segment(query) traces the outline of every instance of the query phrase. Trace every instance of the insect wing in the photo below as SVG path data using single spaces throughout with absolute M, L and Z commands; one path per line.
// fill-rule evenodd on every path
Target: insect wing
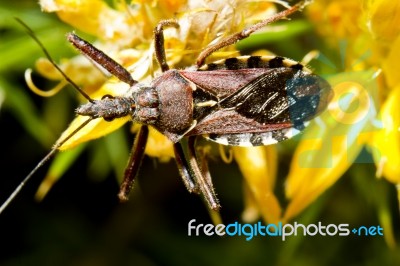
M 283 124 L 291 123 L 299 127 L 304 121 L 308 121 L 325 108 L 325 98 L 322 102 L 320 99 L 325 97 L 325 92 L 329 86 L 324 80 L 315 75 L 306 74 L 300 70 L 296 70 L 289 68 L 277 68 L 257 78 L 249 83 L 241 89 L 220 101 L 219 106 L 223 109 L 234 109 L 238 114 L 251 119 L 261 124 Z M 319 106 L 321 102 L 324 106 Z
M 214 95 L 218 98 L 218 102 L 207 110 L 194 129 L 188 135 L 205 135 L 212 140 L 226 145 L 249 146 L 266 145 L 278 142 L 292 137 L 305 127 L 305 123 L 325 109 L 331 97 L 330 85 L 323 79 L 305 69 L 299 64 L 287 59 L 280 58 L 278 62 L 273 62 L 277 57 L 262 61 L 263 65 L 258 64 L 252 69 L 247 68 L 241 69 L 241 67 L 248 67 L 249 56 L 246 60 L 241 60 L 234 66 L 232 70 L 226 69 L 228 59 L 223 62 L 226 68 L 220 69 L 217 65 L 217 70 L 205 71 L 189 80 L 195 83 L 196 87 Z M 220 81 L 215 81 L 214 77 L 220 77 Z M 188 78 L 187 73 L 182 74 Z M 260 65 L 264 68 L 256 68 Z
M 272 69 L 258 68 L 253 69 L 227 70 L 227 69 L 208 71 L 179 71 L 180 74 L 195 84 L 197 88 L 216 97 L 220 100 L 232 94 L 241 89 L 245 86 L 252 81 L 265 74 L 272 71 Z

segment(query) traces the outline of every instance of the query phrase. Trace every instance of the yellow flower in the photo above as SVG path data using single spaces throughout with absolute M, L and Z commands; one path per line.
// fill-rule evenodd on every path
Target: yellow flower
M 381 91 L 381 97 L 383 101 L 379 118 L 382 122 L 382 129 L 375 132 L 374 137 L 369 143 L 372 148 L 375 161 L 377 165 L 378 172 L 378 176 L 382 175 L 390 181 L 396 184 L 400 184 L 399 170 L 400 138 L 399 130 L 400 123 L 398 111 L 400 79 L 398 74 L 400 70 L 398 63 L 400 59 L 400 3 L 393 1 L 382 0 L 380 1 L 367 1 L 368 11 L 366 16 L 368 28 L 371 33 L 383 52 L 382 53 L 381 67 L 383 71 L 385 82 Z
M 365 11 L 365 18 L 367 22 L 366 25 L 373 38 L 377 40 L 383 44 L 383 45 L 392 43 L 399 36 L 400 32 L 400 4 L 398 1 L 382 0 L 369 0 L 364 2 L 366 6 Z
M 341 51 L 344 73 L 334 75 L 330 80 L 336 92 L 342 90 L 337 86 L 350 88 L 360 86 L 360 93 L 364 90 L 371 104 L 369 109 L 361 104 L 355 111 L 347 110 L 340 106 L 340 99 L 333 100 L 329 108 L 329 112 L 335 119 L 330 122 L 328 117 L 321 116 L 321 120 L 326 131 L 320 135 L 309 133 L 316 128 L 310 127 L 296 151 L 289 174 L 286 194 L 291 200 L 284 216 L 286 220 L 292 218 L 308 205 L 319 195 L 336 181 L 350 166 L 363 146 L 367 145 L 371 151 L 377 168 L 377 176 L 382 176 L 399 187 L 399 162 L 400 150 L 399 119 L 398 110 L 400 81 L 399 77 L 400 43 L 399 33 L 400 5 L 398 1 L 382 0 L 348 1 L 334 1 L 316 0 L 307 11 L 310 20 L 314 22 L 320 35 L 329 41 L 330 46 Z M 302 168 L 299 164 L 303 159 L 308 162 L 321 161 L 321 157 L 327 159 L 325 154 L 331 154 L 330 165 L 321 165 L 326 168 Z M 382 216 L 383 211 L 379 210 L 379 217 L 385 229 L 385 238 L 389 246 L 394 246 L 394 241 L 390 223 L 387 218 Z M 347 124 L 342 121 L 343 115 L 351 120 L 353 114 L 355 118 L 368 110 L 364 117 L 369 119 Z M 342 76 L 346 77 L 341 83 L 334 82 Z M 363 73 L 368 75 L 363 78 L 368 84 L 359 79 Z M 341 134 L 334 136 L 335 129 L 341 130 Z M 346 97 L 346 93 L 339 93 L 339 97 Z M 376 113 L 370 112 L 376 108 Z M 358 100 L 363 103 L 362 98 Z M 353 140 L 349 141 L 352 136 Z
M 373 146 L 373 152 L 374 158 L 377 163 L 377 176 L 379 177 L 383 176 L 391 182 L 395 184 L 400 184 L 400 114 L 399 110 L 400 102 L 400 85 L 399 85 L 391 91 L 381 109 L 382 130 L 377 131 L 374 135 L 370 145 Z
M 274 193 L 276 174 L 277 152 L 275 146 L 262 146 L 260 147 L 245 148 L 241 147 L 234 147 L 233 150 L 234 156 L 240 168 L 247 183 L 245 188 L 248 192 L 246 198 L 248 204 L 243 216 L 244 220 L 249 222 L 258 218 L 258 212 L 260 212 L 265 220 L 270 223 L 278 223 L 281 218 L 281 214 L 282 210 L 278 199 Z
M 135 30 L 139 30 L 141 26 L 145 25 L 144 20 L 140 17 L 134 16 L 132 17 L 138 19 L 139 23 L 133 24 L 129 13 L 122 10 L 115 10 L 109 7 L 104 1 L 100 0 L 74 1 L 76 0 L 41 0 L 40 3 L 43 11 L 48 12 L 56 12 L 60 19 L 80 30 L 96 36 L 104 40 L 112 40 L 117 45 L 126 45 L 138 40 L 139 35 L 131 34 Z M 134 29 L 130 28 L 131 24 L 136 25 Z
M 370 123 L 376 114 L 373 98 L 369 93 L 374 91 L 374 71 L 355 73 L 344 73 L 336 75 L 329 80 L 333 86 L 334 96 L 327 111 L 313 121 L 305 131 L 293 157 L 285 189 L 286 194 L 290 201 L 283 218 L 284 221 L 288 221 L 297 215 L 327 189 L 334 184 L 351 165 L 367 140 Z

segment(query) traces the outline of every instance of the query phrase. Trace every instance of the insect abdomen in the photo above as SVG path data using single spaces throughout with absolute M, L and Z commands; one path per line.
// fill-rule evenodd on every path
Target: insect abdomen
M 204 135 L 204 137 L 212 141 L 225 145 L 247 147 L 258 146 L 262 146 L 274 144 L 291 138 L 301 132 L 300 130 L 291 127 L 289 128 L 284 128 L 282 129 L 259 133 L 248 133 L 228 134 L 222 135 L 214 134 Z
M 312 71 L 300 63 L 290 59 L 282 57 L 276 56 L 240 56 L 237 57 L 219 60 L 209 64 L 204 65 L 197 70 L 202 71 L 225 70 L 234 70 L 250 68 L 274 68 L 285 67 L 303 71 L 309 73 Z

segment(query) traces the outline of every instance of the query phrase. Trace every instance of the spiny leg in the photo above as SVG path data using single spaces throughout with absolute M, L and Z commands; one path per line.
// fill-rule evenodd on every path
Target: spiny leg
M 196 62 L 197 68 L 203 65 L 207 57 L 216 51 L 220 49 L 233 44 L 239 41 L 248 37 L 253 33 L 258 30 L 271 23 L 282 19 L 301 9 L 307 5 L 312 1 L 309 0 L 304 0 L 295 5 L 294 6 L 276 14 L 273 16 L 268 18 L 245 29 L 240 32 L 231 35 L 219 42 L 215 44 L 205 48 L 199 55 Z
M 103 67 L 110 73 L 116 77 L 120 80 L 130 85 L 131 86 L 137 83 L 137 81 L 133 79 L 128 71 L 122 66 L 103 52 L 95 47 L 91 44 L 73 33 L 69 33 L 67 36 L 68 41 L 69 41 L 83 54 L 87 56 L 96 62 Z
M 154 35 L 155 53 L 157 61 L 159 64 L 161 68 L 162 72 L 169 70 L 169 67 L 166 60 L 165 50 L 164 43 L 164 37 L 163 33 L 164 27 L 172 27 L 179 28 L 179 24 L 174 20 L 163 20 L 158 23 L 154 30 Z
M 148 137 L 149 131 L 148 126 L 142 126 L 136 135 L 134 143 L 131 152 L 127 167 L 124 173 L 124 178 L 121 184 L 120 189 L 118 197 L 122 203 L 128 200 L 129 194 L 133 186 L 135 178 L 137 174 L 142 161 L 144 156 L 144 153 Z
M 212 180 L 208 165 L 207 154 L 208 154 L 207 149 L 198 149 L 196 154 L 197 154 L 198 163 L 199 163 L 202 174 L 208 183 L 210 187 L 213 187 Z M 222 219 L 219 213 L 219 207 L 218 209 L 210 211 L 209 213 L 212 220 L 213 224 L 217 224 L 222 223 Z
M 191 168 L 193 172 L 195 179 L 199 186 L 200 190 L 209 206 L 213 210 L 217 211 L 220 209 L 220 205 L 215 193 L 212 182 L 211 178 L 207 172 L 205 176 L 205 171 L 201 169 L 198 164 L 195 148 L 195 144 L 196 136 L 190 136 L 188 142 L 189 156 L 189 160 Z
M 198 186 L 194 179 L 192 178 L 192 174 L 190 168 L 190 167 L 185 157 L 184 152 L 182 146 L 182 144 L 178 142 L 179 143 L 174 143 L 173 149 L 174 148 L 175 159 L 181 177 L 188 191 L 192 193 L 198 193 Z
M 209 185 L 211 187 L 213 187 L 212 179 L 209 170 L 207 158 L 207 153 L 204 149 L 202 150 L 198 150 L 196 153 L 197 156 L 196 157 L 200 166 L 200 167 L 202 174 Z

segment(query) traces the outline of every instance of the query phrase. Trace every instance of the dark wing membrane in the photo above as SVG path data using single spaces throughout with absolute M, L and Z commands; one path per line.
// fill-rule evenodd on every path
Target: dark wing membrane
M 326 95 L 330 88 L 329 84 L 321 78 L 315 75 L 291 68 L 276 68 L 271 72 L 265 73 L 249 83 L 241 89 L 225 98 L 219 102 L 219 107 L 223 110 L 233 109 L 239 114 L 247 118 L 252 119 L 261 124 L 275 124 L 288 123 L 301 126 L 304 122 L 309 120 L 326 107 L 327 100 Z

